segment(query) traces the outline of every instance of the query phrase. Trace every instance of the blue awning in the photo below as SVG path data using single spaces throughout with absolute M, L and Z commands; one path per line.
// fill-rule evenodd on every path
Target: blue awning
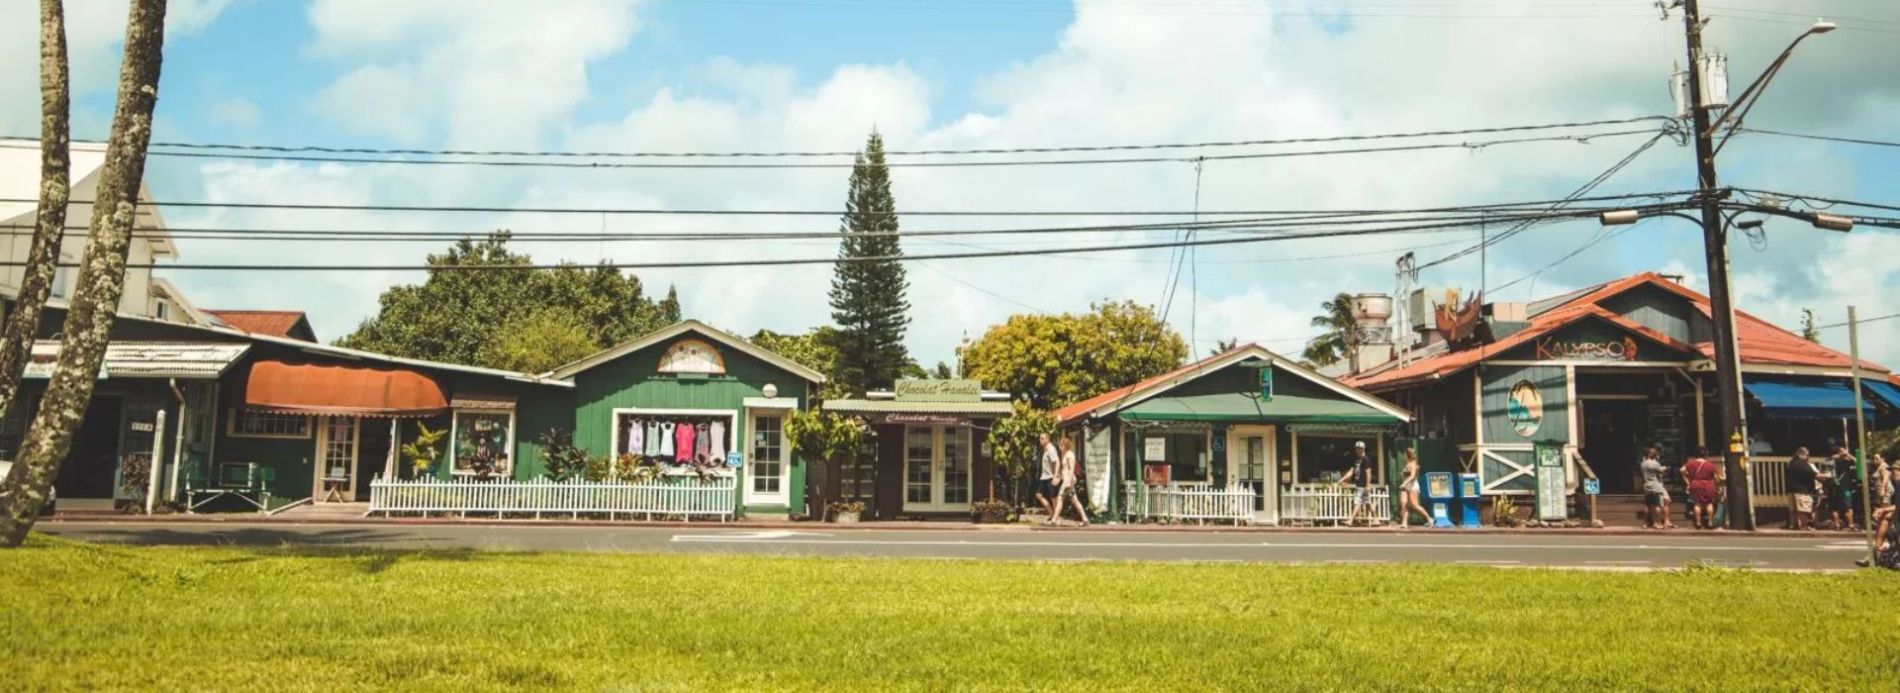
M 1887 381 L 1862 379 L 1863 389 L 1874 396 L 1884 400 L 1891 406 L 1900 409 L 1900 389 Z
M 1772 417 L 1790 418 L 1831 419 L 1850 418 L 1854 416 L 1854 393 L 1847 379 L 1778 380 L 1745 379 L 1744 390 L 1762 404 L 1765 414 Z M 1870 417 L 1876 414 L 1871 402 L 1863 402 L 1864 411 Z M 1864 381 L 1871 386 L 1874 381 Z

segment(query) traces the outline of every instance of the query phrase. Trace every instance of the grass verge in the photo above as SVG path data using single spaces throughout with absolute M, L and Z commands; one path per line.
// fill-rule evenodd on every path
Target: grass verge
M 1900 676 L 1900 579 L 1886 572 L 1846 575 L 1765 574 L 1709 569 L 1669 573 L 1608 573 L 1437 566 L 1274 566 L 1233 564 L 1051 563 L 656 555 L 350 551 L 301 548 L 135 548 L 83 544 L 35 536 L 25 548 L 0 554 L 0 677 L 30 689 L 588 688 L 617 690 L 1196 689 L 1889 689 Z

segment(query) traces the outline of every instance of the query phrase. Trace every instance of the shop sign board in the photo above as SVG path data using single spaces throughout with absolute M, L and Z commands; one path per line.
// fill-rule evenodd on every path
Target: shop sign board
M 963 415 L 948 413 L 918 412 L 893 412 L 884 414 L 877 419 L 877 423 L 890 424 L 919 425 L 964 425 L 969 423 L 969 418 Z
M 1561 521 L 1566 519 L 1564 448 L 1561 444 L 1537 443 L 1534 450 L 1536 481 L 1536 512 L 1538 519 L 1546 521 Z
M 1146 461 L 1161 461 L 1166 459 L 1166 437 L 1148 437 L 1144 439 L 1144 448 L 1142 460 Z
M 1112 430 L 1105 426 L 1087 432 L 1085 444 L 1085 477 L 1088 482 L 1088 490 L 1091 504 L 1099 508 L 1107 508 L 1109 499 L 1111 452 Z
M 977 401 L 981 399 L 981 387 L 979 381 L 966 379 L 905 379 L 896 381 L 893 388 L 895 396 L 899 399 L 945 401 Z

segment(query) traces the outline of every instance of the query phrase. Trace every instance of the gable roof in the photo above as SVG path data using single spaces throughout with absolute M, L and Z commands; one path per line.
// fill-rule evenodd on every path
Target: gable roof
M 233 310 L 223 309 L 205 309 L 205 312 L 221 320 L 231 327 L 245 332 L 315 341 L 315 335 L 308 322 L 306 314 L 300 311 Z
M 1603 302 L 1641 286 L 1652 286 L 1682 298 L 1705 317 L 1713 315 L 1709 298 L 1657 273 L 1647 271 L 1536 303 L 1527 328 L 1491 344 L 1455 351 L 1442 352 L 1416 361 L 1346 378 L 1347 384 L 1370 389 L 1386 389 L 1447 376 L 1569 325 L 1591 318 L 1603 320 L 1623 329 L 1707 360 L 1714 358 L 1714 344 L 1708 340 L 1689 344 L 1673 339 L 1602 307 Z M 1736 310 L 1736 331 L 1743 365 L 1850 369 L 1853 362 L 1847 355 L 1805 339 L 1746 312 Z M 1885 374 L 1888 369 L 1864 360 L 1861 367 Z
M 1187 365 L 1058 409 L 1054 414 L 1058 424 L 1094 416 L 1104 416 L 1133 406 L 1150 398 L 1160 395 L 1177 386 L 1216 372 L 1251 358 L 1260 358 L 1331 391 L 1404 421 L 1412 420 L 1409 413 L 1383 400 L 1324 376 L 1293 361 L 1279 356 L 1255 343 L 1241 345 Z
M 37 209 L 42 169 L 39 138 L 20 140 L 0 147 L 0 222 L 20 220 L 30 225 Z M 98 178 L 106 157 L 106 146 L 100 143 L 74 142 L 68 146 L 68 168 L 71 198 L 68 210 L 69 224 L 84 223 L 89 219 Z M 177 257 L 177 249 L 146 185 L 141 181 L 137 196 L 138 205 L 135 211 L 135 230 L 140 232 L 136 237 L 149 244 L 156 257 Z M 3 200 L 22 200 L 16 203 Z
M 689 319 L 588 356 L 555 369 L 546 375 L 556 378 L 566 379 L 629 354 L 661 343 L 690 332 L 709 338 L 816 384 L 822 384 L 827 380 L 823 374 L 769 350 L 764 349 L 736 336 L 696 320 Z

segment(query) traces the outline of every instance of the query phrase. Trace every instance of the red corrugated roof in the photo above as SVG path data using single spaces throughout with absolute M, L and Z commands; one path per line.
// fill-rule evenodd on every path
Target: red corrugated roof
M 1603 319 L 1649 338 L 1712 359 L 1713 343 L 1704 341 L 1689 345 L 1669 338 L 1601 307 L 1599 303 L 1641 285 L 1652 285 L 1689 300 L 1704 316 L 1711 315 L 1709 298 L 1651 271 L 1606 283 L 1531 318 L 1527 328 L 1493 344 L 1440 354 L 1389 370 L 1341 379 L 1347 385 L 1362 388 L 1386 387 L 1448 375 L 1562 327 L 1590 317 Z M 1737 333 L 1743 364 L 1772 365 L 1850 369 L 1851 357 L 1810 341 L 1745 312 L 1737 311 Z M 1862 367 L 1885 374 L 1889 369 L 1862 359 Z
M 300 311 L 230 310 L 208 310 L 204 311 L 223 321 L 236 329 L 250 333 L 284 337 L 294 337 L 291 333 L 298 323 L 305 320 L 305 313 Z

